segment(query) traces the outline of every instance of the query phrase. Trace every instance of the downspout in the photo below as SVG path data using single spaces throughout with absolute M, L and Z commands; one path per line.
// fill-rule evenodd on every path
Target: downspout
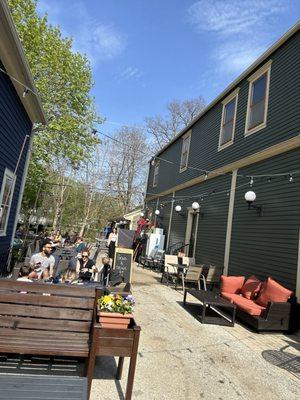
M 19 197 L 16 211 L 14 225 L 12 233 L 11 246 L 10 252 L 7 265 L 9 265 L 9 262 L 11 257 L 13 241 L 14 241 L 15 234 L 18 221 L 18 218 L 20 211 L 23 197 L 25 185 L 28 172 L 29 165 L 32 148 L 33 140 L 35 133 L 34 129 L 32 129 L 30 137 L 28 149 L 24 168 L 22 180 L 19 193 Z

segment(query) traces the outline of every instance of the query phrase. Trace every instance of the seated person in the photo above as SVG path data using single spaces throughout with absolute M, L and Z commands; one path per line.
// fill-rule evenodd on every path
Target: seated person
M 84 249 L 81 254 L 81 258 L 78 258 L 76 266 L 76 273 L 78 278 L 85 281 L 91 281 L 97 271 L 95 264 L 93 260 L 89 259 L 90 254 L 88 249 Z
M 78 237 L 76 242 L 75 244 L 76 248 L 76 252 L 79 253 L 86 249 L 86 243 L 85 243 L 83 238 L 82 237 Z
M 44 239 L 41 243 L 40 247 L 41 251 L 33 255 L 30 260 L 30 266 L 32 270 L 29 275 L 29 278 L 34 279 L 45 279 L 53 277 L 53 273 L 55 262 L 55 258 L 51 255 L 52 249 L 52 243 L 50 239 Z
M 29 277 L 31 271 L 30 267 L 26 266 L 22 266 L 19 271 L 19 278 L 18 276 L 17 281 L 21 281 L 32 282 L 32 281 Z
M 106 286 L 108 285 L 108 279 L 111 268 L 110 261 L 111 260 L 107 257 L 103 257 L 102 260 L 103 267 L 101 272 L 102 276 L 101 277 L 101 283 Z

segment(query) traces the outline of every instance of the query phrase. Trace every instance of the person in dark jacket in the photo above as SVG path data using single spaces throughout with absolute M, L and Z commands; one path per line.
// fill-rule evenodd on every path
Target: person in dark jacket
M 89 281 L 93 279 L 94 279 L 95 274 L 97 271 L 94 261 L 89 258 L 90 253 L 88 249 L 84 249 L 81 254 L 81 258 L 77 259 L 76 271 L 78 278 L 85 281 Z

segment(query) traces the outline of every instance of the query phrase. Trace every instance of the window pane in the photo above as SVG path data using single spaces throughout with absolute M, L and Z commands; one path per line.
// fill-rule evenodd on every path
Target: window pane
M 8 214 L 8 207 L 1 207 L 0 212 L 0 231 L 4 231 L 6 223 L 6 221 Z
M 187 163 L 187 152 L 186 152 L 182 154 L 181 163 L 181 168 L 182 168 L 186 167 Z
M 267 75 L 268 74 L 265 74 L 262 76 L 254 82 L 253 81 L 252 88 L 252 104 L 254 104 L 260 101 L 265 98 L 266 89 Z
M 250 108 L 250 113 L 249 128 L 252 128 L 264 122 L 264 121 L 265 101 L 263 99 L 262 101 L 254 105 Z
M 7 205 L 9 204 L 9 200 L 12 194 L 12 188 L 13 180 L 11 178 L 7 177 L 6 178 L 3 195 L 2 202 L 3 204 Z
M 234 99 L 230 101 L 230 102 L 226 104 L 225 109 L 224 124 L 225 124 L 231 120 L 233 120 L 234 116 L 235 108 L 235 99 L 236 101 L 235 97 Z
M 226 143 L 232 139 L 233 127 L 233 121 L 232 121 L 227 124 L 223 126 L 221 142 L 221 146 L 222 145 Z

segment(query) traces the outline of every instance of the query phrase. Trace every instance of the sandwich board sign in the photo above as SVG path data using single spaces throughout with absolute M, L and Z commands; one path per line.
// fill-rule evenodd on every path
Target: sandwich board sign
M 119 273 L 123 278 L 124 283 L 131 283 L 132 272 L 132 268 L 133 250 L 131 249 L 117 247 L 115 253 L 114 263 L 114 267 L 115 271 Z

